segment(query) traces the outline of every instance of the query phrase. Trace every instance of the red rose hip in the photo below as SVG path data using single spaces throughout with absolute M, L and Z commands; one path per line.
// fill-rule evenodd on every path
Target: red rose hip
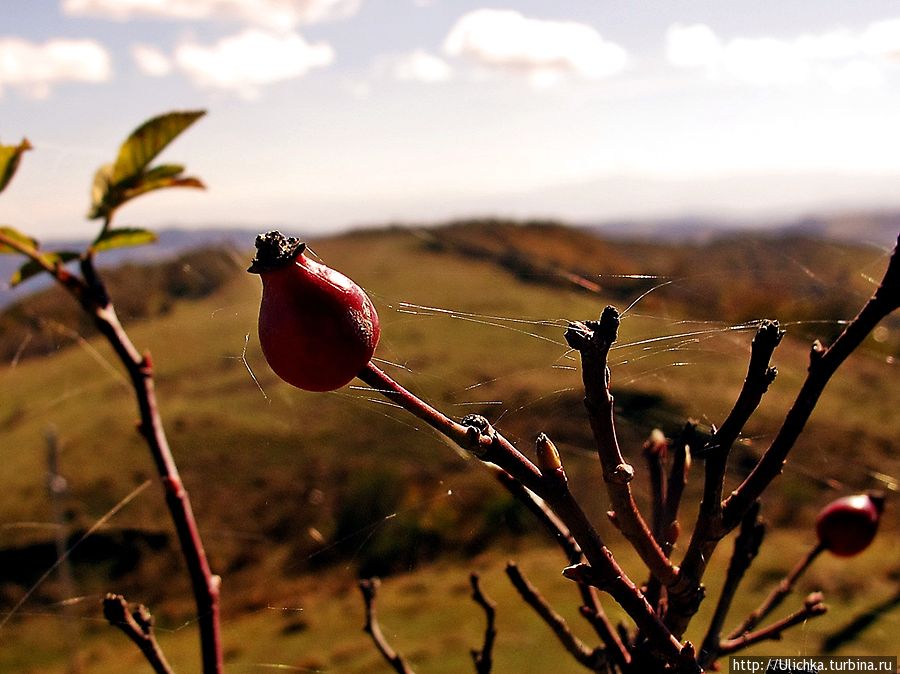
M 837 556 L 848 557 L 862 552 L 872 541 L 875 537 L 884 503 L 883 497 L 879 495 L 861 494 L 840 498 L 825 506 L 816 518 L 816 529 L 820 545 Z
M 346 385 L 366 366 L 373 354 L 380 335 L 379 319 L 371 301 L 362 289 L 346 276 L 305 256 L 305 244 L 293 237 L 285 237 L 278 231 L 258 236 L 256 242 L 257 253 L 248 271 L 261 275 L 263 288 L 258 325 L 259 338 L 266 361 L 278 376 L 291 385 L 308 391 L 330 391 Z

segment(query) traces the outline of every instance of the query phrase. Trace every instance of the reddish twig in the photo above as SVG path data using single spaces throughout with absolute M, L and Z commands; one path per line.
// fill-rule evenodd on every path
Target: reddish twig
M 184 488 L 165 433 L 156 398 L 152 364 L 149 353 L 142 356 L 133 344 L 120 322 L 102 279 L 95 269 L 92 251 L 81 258 L 81 279 L 60 265 L 48 263 L 39 251 L 25 247 L 0 233 L 0 242 L 13 248 L 41 266 L 77 300 L 109 343 L 129 375 L 136 397 L 140 416 L 139 429 L 149 448 L 165 491 L 166 500 L 192 583 L 200 635 L 202 669 L 205 674 L 221 674 L 223 666 L 219 616 L 219 594 L 220 578 L 211 572 L 187 492 Z
M 137 646 L 153 669 L 158 674 L 174 674 L 155 638 L 153 617 L 145 606 L 139 605 L 133 610 L 129 610 L 127 601 L 122 595 L 108 594 L 103 601 L 103 608 L 104 616 L 111 625 L 118 628 Z
M 672 460 L 665 488 L 665 500 L 663 504 L 662 532 L 663 538 L 659 543 L 665 555 L 670 555 L 680 535 L 680 528 L 678 520 L 678 514 L 691 465 L 690 445 L 687 437 L 689 425 L 684 430 L 681 437 L 676 441 L 672 450 Z
M 759 501 L 746 514 L 734 544 L 734 550 L 726 574 L 726 578 L 721 590 L 717 604 L 701 649 L 700 662 L 702 667 L 707 668 L 718 658 L 722 629 L 739 585 L 752 562 L 758 554 L 765 532 L 765 524 L 759 516 Z
M 682 633 L 695 613 L 703 596 L 701 581 L 707 565 L 718 543 L 727 531 L 723 526 L 723 495 L 728 456 L 745 425 L 760 403 L 763 396 L 777 374 L 777 370 L 769 365 L 772 356 L 784 334 L 775 321 L 764 321 L 758 328 L 751 345 L 751 353 L 746 377 L 736 402 L 721 426 L 703 448 L 705 456 L 705 474 L 703 495 L 695 526 L 679 574 L 679 581 L 672 593 L 672 605 L 667 624 L 678 634 Z
M 581 548 L 566 526 L 548 505 L 546 501 L 524 486 L 505 471 L 492 464 L 484 464 L 502 486 L 534 515 L 561 549 L 569 564 L 574 564 L 583 560 L 583 553 Z
M 826 548 L 821 544 L 817 544 L 808 550 L 789 573 L 784 577 L 765 599 L 762 604 L 749 614 L 742 624 L 729 633 L 728 638 L 733 639 L 738 638 L 742 635 L 749 632 L 782 603 L 785 598 L 793 589 L 798 580 L 815 560 Z
M 755 632 L 747 632 L 736 638 L 725 640 L 719 644 L 718 650 L 721 655 L 731 654 L 760 642 L 768 640 L 780 640 L 784 631 L 795 625 L 802 623 L 812 617 L 824 614 L 827 610 L 827 606 L 823 602 L 823 595 L 817 591 L 807 596 L 803 607 L 789 616 Z
M 522 485 L 503 470 L 491 464 L 485 464 L 503 486 L 532 513 L 551 535 L 563 552 L 569 564 L 577 564 L 585 559 L 580 547 L 566 526 L 549 507 L 545 501 Z M 586 619 L 609 649 L 611 659 L 619 665 L 626 665 L 630 660 L 630 655 L 603 609 L 598 593 L 594 587 L 581 583 L 575 583 L 582 598 L 581 615 Z M 542 433 L 536 444 L 550 441 Z
M 82 268 L 87 287 L 92 291 L 80 298 L 83 307 L 91 314 L 98 329 L 110 344 L 129 374 L 136 396 L 140 414 L 139 430 L 148 445 L 164 487 L 166 500 L 192 583 L 200 634 L 202 667 L 205 674 L 219 674 L 223 668 L 219 615 L 219 591 L 221 579 L 211 571 L 187 491 L 184 487 L 167 439 L 156 399 L 152 362 L 149 353 L 140 356 L 118 319 L 113 305 L 109 300 L 104 287 L 93 266 L 92 259 L 89 255 L 82 262 Z
M 608 306 L 602 311 L 599 321 L 571 322 L 565 334 L 566 342 L 581 354 L 583 380 L 585 392 L 584 402 L 596 444 L 608 493 L 618 527 L 635 549 L 652 574 L 667 586 L 675 582 L 677 575 L 676 570 L 657 543 L 632 496 L 630 482 L 634 476 L 634 469 L 622 456 L 617 440 L 614 421 L 613 398 L 609 389 L 610 377 L 607 362 L 608 353 L 617 336 L 620 315 L 614 307 Z
M 481 416 L 471 415 L 463 420 L 465 424 L 457 423 L 411 393 L 370 362 L 358 375 L 368 385 L 427 423 L 463 449 L 471 452 L 483 461 L 497 465 L 525 487 L 542 498 L 565 525 L 582 550 L 590 565 L 590 584 L 610 594 L 624 609 L 651 640 L 655 650 L 668 660 L 674 661 L 681 651 L 681 645 L 663 625 L 643 595 L 618 564 L 569 490 L 563 475 L 551 472 L 546 476 Z
M 783 469 L 788 455 L 803 430 L 827 384 L 838 368 L 861 343 L 882 319 L 900 307 L 900 254 L 895 246 L 882 280 L 875 292 L 829 348 L 816 341 L 812 347 L 807 377 L 774 439 L 750 474 L 723 502 L 719 476 L 723 470 L 720 445 L 714 455 L 714 471 L 708 471 L 700 513 L 687 553 L 679 571 L 679 580 L 670 590 L 671 605 L 666 624 L 675 636 L 681 636 L 703 599 L 702 576 L 719 540 L 740 524 L 746 512 Z M 761 358 L 751 356 L 751 367 L 757 371 L 757 389 L 775 374 Z M 736 405 L 734 431 L 739 433 L 745 419 L 753 410 L 743 403 Z M 776 341 L 777 326 L 763 323 L 757 336 L 763 341 Z M 762 356 L 771 351 L 767 344 L 758 347 Z M 745 388 L 754 388 L 745 381 Z
M 664 544 L 664 532 L 665 506 L 667 487 L 664 477 L 665 465 L 669 447 L 668 442 L 661 430 L 655 428 L 643 446 L 643 455 L 647 466 L 650 484 L 652 534 L 661 548 Z
M 470 583 L 472 590 L 472 600 L 484 609 L 486 620 L 486 624 L 482 647 L 478 649 L 472 649 L 471 654 L 477 674 L 490 674 L 493 665 L 492 656 L 493 647 L 497 632 L 495 625 L 496 609 L 496 603 L 485 596 L 481 588 L 479 574 L 472 572 L 470 576 Z
M 781 474 L 787 455 L 803 430 L 825 387 L 836 370 L 882 320 L 900 306 L 900 244 L 894 248 L 884 276 L 879 286 L 857 315 L 845 328 L 831 346 L 826 348 L 819 341 L 813 345 L 807 377 L 775 438 L 754 469 L 726 500 L 723 506 L 723 525 L 730 530 L 739 523 L 744 513 L 774 479 Z
M 370 635 L 377 649 L 398 674 L 414 674 L 414 670 L 410 667 L 403 657 L 391 647 L 383 633 L 377 618 L 376 607 L 376 598 L 380 583 L 379 578 L 361 579 L 358 584 L 363 597 L 365 608 L 365 620 L 364 631 Z
M 607 661 L 605 650 L 600 649 L 593 649 L 587 646 L 574 635 L 563 617 L 554 610 L 535 587 L 526 579 L 517 565 L 510 561 L 506 568 L 506 572 L 513 585 L 525 601 L 551 629 L 564 647 L 573 657 L 576 661 L 592 671 L 600 671 L 606 667 Z

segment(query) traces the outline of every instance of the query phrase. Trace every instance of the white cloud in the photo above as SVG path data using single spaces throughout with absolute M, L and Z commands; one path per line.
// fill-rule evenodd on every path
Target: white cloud
M 863 48 L 867 53 L 879 56 L 884 56 L 896 59 L 900 57 L 900 18 L 875 22 L 869 25 L 861 37 Z
M 275 82 L 302 77 L 312 69 L 329 65 L 334 59 L 334 51 L 330 45 L 324 43 L 310 44 L 297 33 L 271 33 L 255 29 L 247 29 L 243 33 L 221 39 L 212 46 L 205 46 L 193 43 L 182 44 L 175 50 L 174 63 L 200 86 L 232 91 L 246 98 L 255 98 L 259 93 L 260 87 Z
M 627 62 L 627 54 L 621 46 L 606 40 L 591 26 L 575 22 L 543 20 L 528 18 L 513 10 L 479 9 L 463 15 L 452 28 L 444 41 L 444 49 L 449 55 L 466 57 L 484 66 L 497 69 L 518 70 L 528 74 L 536 84 L 545 84 L 565 75 L 574 75 L 591 79 L 606 77 L 621 71 Z
M 712 66 L 720 59 L 723 48 L 721 41 L 708 25 L 698 24 L 686 26 L 679 24 L 674 24 L 668 28 L 665 39 L 667 57 L 672 64 L 681 67 L 691 67 Z
M 137 44 L 132 47 L 131 53 L 133 58 L 142 72 L 153 77 L 161 77 L 167 75 L 172 71 L 173 65 L 171 59 L 160 50 L 152 46 L 141 44 Z
M 849 93 L 862 89 L 875 89 L 886 83 L 881 69 L 869 61 L 854 60 L 828 73 L 828 82 L 836 90 L 843 93 Z
M 779 39 L 768 37 L 753 38 L 739 37 L 724 42 L 707 24 L 686 25 L 674 24 L 666 31 L 666 54 L 669 62 L 678 67 L 705 68 L 708 76 L 719 79 L 729 79 L 757 85 L 791 85 L 813 82 L 824 83 L 839 91 L 878 87 L 885 82 L 883 70 L 885 58 L 900 58 L 900 18 L 871 23 L 863 32 L 841 29 L 815 34 L 804 34 L 792 39 Z
M 796 39 L 794 44 L 798 52 L 805 58 L 816 60 L 831 60 L 848 58 L 858 53 L 859 49 L 859 38 L 852 32 L 845 29 L 831 31 L 817 35 L 813 34 L 805 34 Z
M 133 18 L 160 18 L 178 20 L 193 20 L 226 18 L 282 30 L 293 28 L 300 24 L 347 17 L 358 12 L 361 0 L 63 0 L 62 8 L 65 13 L 72 15 L 98 16 L 115 20 L 125 20 Z
M 740 80 L 754 84 L 764 85 L 771 84 L 786 85 L 799 83 L 809 78 L 809 64 L 798 52 L 794 44 L 771 38 L 762 38 L 754 39 L 738 38 L 726 43 L 722 59 L 725 71 Z
M 52 39 L 42 44 L 38 44 L 14 37 L 0 38 L 0 93 L 4 85 L 20 88 L 26 95 L 41 98 L 48 96 L 53 85 L 60 82 L 69 81 L 96 83 L 108 81 L 112 74 L 110 57 L 105 48 L 91 40 Z
M 391 68 L 391 73 L 396 79 L 408 81 L 417 81 L 427 83 L 436 83 L 449 80 L 452 76 L 452 68 L 442 59 L 422 49 L 417 49 L 412 52 L 405 54 L 394 59 Z

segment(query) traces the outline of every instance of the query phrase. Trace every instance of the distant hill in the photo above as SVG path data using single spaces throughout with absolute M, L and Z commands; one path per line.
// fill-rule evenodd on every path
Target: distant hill
M 627 240 L 652 240 L 668 242 L 706 242 L 724 236 L 738 234 L 772 236 L 798 236 L 824 239 L 891 248 L 900 232 L 900 211 L 850 211 L 830 214 L 812 215 L 788 221 L 769 221 L 755 222 L 694 216 L 645 220 L 623 220 L 583 226 L 585 230 L 604 237 Z
M 900 232 L 900 211 L 859 211 L 838 213 L 831 215 L 813 215 L 793 221 L 758 223 L 698 216 L 644 220 L 617 220 L 597 224 L 577 225 L 552 221 L 554 225 L 569 226 L 602 238 L 624 241 L 671 243 L 702 243 L 736 235 L 822 239 L 889 248 L 895 243 Z M 101 256 L 101 264 L 110 267 L 129 262 L 141 264 L 172 259 L 190 250 L 213 247 L 243 251 L 251 249 L 256 236 L 267 227 L 257 228 L 166 228 L 158 230 L 159 240 L 152 245 L 108 251 Z M 10 289 L 5 282 L 21 264 L 21 258 L 14 255 L 0 255 L 0 308 L 46 285 L 47 279 L 30 280 L 23 288 Z M 84 240 L 54 240 L 43 243 L 48 250 L 82 250 L 88 243 Z M 423 230 L 442 229 L 443 224 L 423 225 Z M 301 232 L 286 229 L 292 234 L 302 236 Z M 490 218 L 471 222 L 494 222 Z M 495 222 L 513 222 L 499 219 Z

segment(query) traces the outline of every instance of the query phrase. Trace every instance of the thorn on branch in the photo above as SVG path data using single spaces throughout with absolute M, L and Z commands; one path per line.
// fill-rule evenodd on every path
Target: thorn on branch
M 376 647 L 386 661 L 399 674 L 414 674 L 414 670 L 408 665 L 404 658 L 391 647 L 383 633 L 377 618 L 376 607 L 376 599 L 378 590 L 380 586 L 380 579 L 376 578 L 361 579 L 358 584 L 363 597 L 365 608 L 365 620 L 364 631 L 370 635 Z
M 157 674 L 174 674 L 156 640 L 154 632 L 154 620 L 148 609 L 142 605 L 138 605 L 133 611 L 129 610 L 128 603 L 122 595 L 107 594 L 103 602 L 103 608 L 104 616 L 111 625 L 120 629 L 140 650 L 149 664 Z

